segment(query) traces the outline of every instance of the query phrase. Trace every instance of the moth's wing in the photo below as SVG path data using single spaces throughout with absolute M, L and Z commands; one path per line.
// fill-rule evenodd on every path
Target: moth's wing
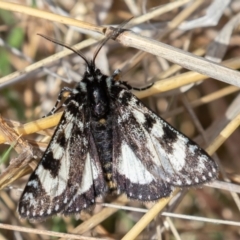
M 79 213 L 81 210 L 86 209 L 95 204 L 96 197 L 103 195 L 107 191 L 108 187 L 107 188 L 103 175 L 102 166 L 100 162 L 93 136 L 89 131 L 89 149 L 86 157 L 84 169 L 82 173 L 78 170 L 76 174 L 82 176 L 81 185 L 77 192 L 73 195 L 68 204 L 62 213 L 66 215 L 74 213 Z M 80 135 L 79 138 L 75 140 L 80 141 Z
M 43 219 L 51 215 L 59 213 L 65 214 L 78 213 L 82 210 L 94 204 L 96 196 L 100 195 L 105 189 L 105 185 L 101 167 L 94 142 L 89 130 L 89 117 L 84 104 L 80 104 L 73 99 L 69 102 L 50 142 L 45 152 L 36 169 L 30 177 L 19 202 L 18 210 L 21 217 L 34 220 Z
M 113 116 L 113 178 L 116 182 L 118 186 L 118 191 L 126 193 L 128 197 L 145 201 L 150 200 L 155 200 L 167 196 L 171 193 L 173 186 L 190 186 L 204 183 L 216 178 L 217 172 L 217 167 L 215 163 L 208 154 L 192 141 L 176 130 L 146 107 L 129 91 L 115 86 L 114 95 L 114 99 L 112 105 L 114 111 Z

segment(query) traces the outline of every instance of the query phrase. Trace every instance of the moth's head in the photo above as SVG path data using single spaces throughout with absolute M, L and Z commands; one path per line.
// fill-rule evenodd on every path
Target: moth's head
M 85 77 L 89 79 L 90 81 L 91 79 L 92 78 L 98 78 L 98 76 L 102 76 L 102 74 L 100 70 L 98 69 L 93 61 L 89 61 L 91 62 L 88 62 L 86 68 Z

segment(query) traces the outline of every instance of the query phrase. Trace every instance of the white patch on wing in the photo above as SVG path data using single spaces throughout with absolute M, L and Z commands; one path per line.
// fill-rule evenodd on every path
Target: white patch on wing
M 205 165 L 207 161 L 209 161 L 207 157 L 208 156 L 202 155 L 200 157 L 199 155 L 196 159 L 198 166 L 198 170 L 201 174 L 204 170 L 205 172 L 206 166 Z
M 76 195 L 80 195 L 86 192 L 92 187 L 93 183 L 93 181 L 97 179 L 98 175 L 98 171 L 94 164 L 92 164 L 92 161 L 89 153 L 87 153 L 87 155 L 85 163 L 84 170 L 82 176 L 82 180 L 81 185 Z
M 156 123 L 152 126 L 152 127 L 150 135 L 151 135 L 157 138 L 162 138 L 162 137 L 164 134 L 162 126 L 162 124 L 160 124 L 161 122 L 160 123 L 158 122 Z M 159 120 L 157 119 L 156 119 L 157 121 Z
M 125 121 L 129 119 L 130 113 L 126 111 L 127 112 L 122 113 L 119 117 L 118 115 L 118 124 L 121 124 L 123 120 L 124 121 Z
M 32 186 L 34 188 L 38 188 L 38 182 L 36 180 L 32 180 L 28 182 L 27 185 L 28 186 Z
M 59 161 L 61 162 L 58 174 L 56 178 L 55 177 L 54 179 L 49 170 L 44 169 L 44 168 L 41 163 L 36 170 L 36 174 L 37 174 L 42 186 L 48 195 L 52 198 L 53 198 L 62 194 L 65 190 L 67 186 L 67 181 L 69 177 L 70 161 L 70 156 L 68 152 L 66 151 L 62 158 Z
M 72 134 L 73 123 L 71 122 L 69 122 L 66 127 L 64 131 L 65 131 L 65 135 L 66 139 L 69 139 Z
M 23 197 L 23 200 L 27 202 L 29 202 L 29 206 L 37 207 L 37 202 L 32 193 L 25 193 Z
M 169 154 L 168 158 L 171 163 L 172 166 L 176 172 L 180 171 L 185 167 L 186 163 L 186 140 L 188 139 L 178 136 L 177 140 L 172 144 L 173 151 L 172 154 Z
M 143 113 L 139 111 L 135 110 L 137 109 L 132 109 L 132 112 L 135 118 L 139 123 L 140 124 L 141 124 L 145 123 L 146 119 Z
M 198 146 L 196 145 L 191 145 L 188 147 L 189 153 L 191 153 L 193 156 L 195 153 L 195 152 L 198 148 Z
M 65 114 L 65 118 L 66 118 L 68 122 L 72 120 L 73 116 L 71 113 L 72 112 L 66 111 L 65 110 L 64 116 Z M 71 103 L 74 104 L 75 104 L 75 101 L 72 100 Z M 62 128 L 64 127 L 62 126 L 61 126 Z
M 76 123 L 78 127 L 81 132 L 83 131 L 84 126 L 83 122 L 78 120 L 77 122 L 76 120 Z
M 31 193 L 25 193 L 23 199 L 27 201 L 28 200 L 32 201 L 30 200 L 34 199 L 33 194 Z
M 126 142 L 122 142 L 121 151 L 121 155 L 119 156 L 119 160 L 118 171 L 119 173 L 127 178 L 133 183 L 144 184 L 148 184 L 155 180 L 155 179 L 151 173 L 147 170 L 141 162 L 136 156 L 132 150 L 127 144 Z
M 159 140 L 154 137 L 152 137 L 152 142 L 154 146 L 154 148 L 156 152 L 158 157 L 158 161 L 161 162 L 161 163 L 163 170 L 166 174 L 166 176 L 169 176 L 175 174 L 175 173 L 170 161 L 169 160 L 169 156 L 165 150 L 163 148 L 159 141 Z
M 57 160 L 61 159 L 61 158 L 63 155 L 65 150 L 64 149 L 64 148 L 57 143 L 52 143 L 51 146 L 50 150 L 51 150 L 53 154 L 53 158 Z

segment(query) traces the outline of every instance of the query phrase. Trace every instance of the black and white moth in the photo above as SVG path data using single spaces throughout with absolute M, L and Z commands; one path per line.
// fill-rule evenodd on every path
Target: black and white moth
M 21 217 L 38 221 L 55 214 L 62 214 L 66 215 L 80 212 L 95 204 L 96 197 L 112 192 L 125 193 L 129 198 L 144 201 L 153 201 L 170 195 L 174 187 L 186 187 L 198 185 L 208 182 L 216 178 L 217 174 L 217 166 L 210 156 L 194 142 L 175 129 L 149 109 L 130 92 L 131 87 L 124 81 L 115 81 L 118 74 L 117 70 L 112 76 L 105 76 L 95 65 L 95 59 L 101 47 L 99 48 L 92 61 L 88 61 L 83 55 L 66 46 L 82 57 L 86 63 L 86 70 L 82 79 L 74 89 L 68 88 L 63 88 L 59 95 L 58 101 L 50 114 L 54 113 L 61 107 L 65 108 L 63 115 L 44 154 L 37 167 L 30 177 L 19 202 L 18 211 Z M 61 101 L 64 92 L 70 92 L 62 105 L 57 107 Z M 49 39 L 55 43 L 62 44 Z

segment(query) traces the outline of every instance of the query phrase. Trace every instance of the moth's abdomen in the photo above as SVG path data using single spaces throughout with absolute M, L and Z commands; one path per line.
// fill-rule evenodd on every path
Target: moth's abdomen
M 112 176 L 112 145 L 113 147 L 112 140 L 112 124 L 111 117 L 107 116 L 107 119 L 101 119 L 97 121 L 93 121 L 91 124 L 91 130 L 94 137 L 95 142 L 99 157 L 102 164 L 103 174 L 104 172 L 104 177 L 108 185 L 110 191 L 114 191 L 116 188 L 115 184 L 113 183 Z

